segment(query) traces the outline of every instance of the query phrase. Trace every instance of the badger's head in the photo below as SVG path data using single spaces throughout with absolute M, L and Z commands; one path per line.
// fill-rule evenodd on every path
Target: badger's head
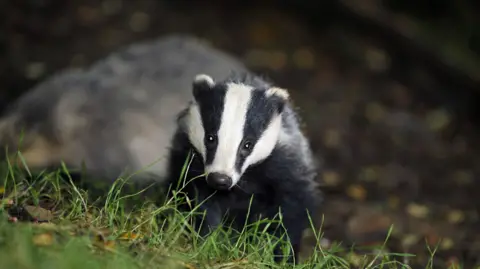
M 236 185 L 247 168 L 263 161 L 271 154 L 279 140 L 279 136 L 282 130 L 282 113 L 289 96 L 286 90 L 274 87 L 254 87 L 250 85 L 234 81 L 216 82 L 208 75 L 201 74 L 196 76 L 193 83 L 193 91 L 194 101 L 185 115 L 184 126 L 190 142 L 203 159 L 207 181 L 210 186 L 218 190 L 228 190 Z

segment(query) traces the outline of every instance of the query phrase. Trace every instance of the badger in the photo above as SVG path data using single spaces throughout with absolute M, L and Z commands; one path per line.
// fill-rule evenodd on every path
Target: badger
M 282 214 L 281 221 L 269 228 L 269 233 L 281 239 L 284 231 L 294 252 L 286 257 L 290 263 L 298 259 L 302 234 L 309 224 L 309 215 L 316 212 L 320 197 L 315 179 L 317 175 L 317 168 L 307 139 L 300 129 L 300 118 L 291 105 L 288 91 L 272 84 L 265 79 L 248 72 L 236 72 L 217 82 L 208 74 L 199 74 L 194 79 L 192 89 L 193 101 L 178 115 L 178 129 L 173 139 L 170 156 L 168 181 L 173 194 L 179 191 L 173 186 L 182 186 L 181 191 L 198 206 L 203 214 L 196 218 L 195 225 L 200 235 L 204 236 L 225 223 L 239 232 L 245 225 L 263 219 L 275 219 L 278 213 Z M 192 156 L 184 180 L 179 176 L 184 168 L 188 156 Z M 274 253 L 277 262 L 283 259 L 280 243 Z M 183 210 L 192 210 L 186 204 Z
M 89 177 L 110 183 L 122 176 L 127 176 L 137 182 L 153 181 L 164 187 L 177 182 L 188 153 L 193 151 L 193 160 L 188 173 L 188 178 L 207 173 L 186 186 L 186 193 L 193 197 L 197 191 L 202 199 L 215 192 L 213 199 L 202 205 L 206 213 L 206 225 L 200 225 L 199 230 L 205 235 L 213 228 L 219 226 L 222 218 L 228 216 L 238 228 L 243 220 L 252 221 L 263 216 L 272 218 L 281 211 L 288 236 L 296 256 L 299 250 L 301 234 L 308 224 L 307 213 L 314 213 L 316 206 L 315 167 L 308 142 L 299 127 L 299 119 L 290 104 L 288 92 L 252 74 L 238 59 L 191 36 L 183 35 L 172 35 L 130 45 L 115 52 L 83 69 L 66 69 L 44 80 L 18 99 L 0 118 L 0 146 L 6 147 L 9 153 L 20 151 L 21 157 L 2 156 L 21 166 L 26 166 L 31 172 L 47 169 L 56 169 L 64 163 L 70 171 L 83 170 Z M 251 213 L 247 219 L 250 196 L 254 196 Z M 281 237 L 280 229 L 271 229 L 271 233 Z

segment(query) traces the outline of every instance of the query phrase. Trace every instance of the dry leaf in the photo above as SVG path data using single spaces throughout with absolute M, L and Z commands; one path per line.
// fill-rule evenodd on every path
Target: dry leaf
M 313 51 L 307 48 L 302 48 L 295 51 L 292 56 L 294 64 L 299 68 L 306 69 L 310 69 L 314 67 L 315 63 Z
M 365 200 L 366 196 L 367 196 L 367 192 L 363 186 L 356 184 L 352 185 L 347 188 L 347 195 L 356 200 L 361 200 L 361 201 Z
M 325 171 L 322 176 L 322 181 L 328 186 L 337 186 L 341 181 L 339 174 L 333 171 Z
M 451 249 L 454 245 L 454 241 L 450 238 L 443 238 L 441 242 L 440 246 L 443 250 L 447 250 Z
M 452 210 L 448 213 L 447 217 L 449 222 L 452 223 L 457 224 L 461 222 L 465 219 L 465 215 L 462 211 L 458 210 Z
M 450 115 L 445 111 L 440 109 L 438 110 L 434 110 L 427 114 L 426 118 L 426 122 L 429 128 L 434 131 L 439 131 L 445 128 L 450 122 Z
M 33 237 L 33 243 L 38 246 L 48 246 L 52 244 L 53 242 L 53 237 L 51 234 L 47 233 L 43 233 L 38 235 L 37 235 Z
M 118 238 L 118 239 L 123 240 L 134 240 L 139 238 L 143 238 L 142 237 L 140 234 L 129 232 L 124 232 L 126 233 L 122 233 Z
M 413 203 L 407 206 L 407 210 L 408 214 L 414 217 L 419 218 L 426 218 L 429 213 L 429 208 L 426 206 Z
M 111 240 L 106 240 L 108 241 L 104 242 L 103 247 L 104 249 L 109 250 L 114 250 L 115 246 L 115 241 Z
M 403 247 L 405 247 L 407 248 L 412 246 L 418 243 L 420 239 L 421 238 L 417 235 L 413 234 L 408 234 L 404 236 L 403 235 L 402 243 Z
M 52 212 L 41 207 L 35 206 L 30 206 L 26 205 L 28 206 L 24 206 L 25 211 L 26 211 L 37 221 L 41 221 L 39 222 L 46 221 L 50 221 L 53 219 L 53 215 Z

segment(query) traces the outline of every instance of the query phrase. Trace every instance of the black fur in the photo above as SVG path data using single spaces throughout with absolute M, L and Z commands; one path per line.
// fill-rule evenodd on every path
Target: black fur
M 202 219 L 198 218 L 196 222 L 197 228 L 202 236 L 207 235 L 211 228 L 216 228 L 224 221 L 237 231 L 241 231 L 245 222 L 250 223 L 256 221 L 259 217 L 278 220 L 278 214 L 280 209 L 288 238 L 293 248 L 293 254 L 287 257 L 288 262 L 293 262 L 293 258 L 297 261 L 303 232 L 309 225 L 308 214 L 312 214 L 316 211 L 319 200 L 318 192 L 312 188 L 317 169 L 308 161 L 312 156 L 301 156 L 310 153 L 294 147 L 284 147 L 278 144 L 270 156 L 260 163 L 251 166 L 245 171 L 237 185 L 229 191 L 217 191 L 208 186 L 205 177 L 197 178 L 181 190 L 198 204 L 213 194 L 200 208 L 206 213 L 201 227 Z M 186 133 L 185 134 L 180 127 L 174 137 L 170 158 L 170 184 L 177 186 L 180 174 L 190 151 L 195 153 L 186 177 L 187 181 L 204 173 L 204 164 L 202 158 L 191 144 Z M 293 111 L 288 105 L 283 108 L 283 124 L 288 128 L 293 128 L 292 132 L 299 134 L 297 119 Z M 270 114 L 270 110 L 279 107 L 268 107 L 266 100 L 255 99 L 260 100 L 257 107 L 252 107 L 259 113 Z M 285 232 L 280 225 L 272 225 L 268 232 L 279 237 Z M 278 244 L 275 253 L 277 262 L 283 258 Z M 262 116 L 254 117 L 252 114 L 251 120 L 256 120 L 258 124 L 262 124 Z M 188 206 L 184 205 L 183 210 L 192 210 Z M 269 119 L 271 115 L 262 115 Z

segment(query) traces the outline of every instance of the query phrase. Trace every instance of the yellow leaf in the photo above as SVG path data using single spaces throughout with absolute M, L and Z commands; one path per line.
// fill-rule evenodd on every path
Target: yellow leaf
M 5 188 L 4 187 L 0 187 L 0 194 L 4 194 L 5 192 Z
M 53 242 L 53 237 L 51 234 L 47 233 L 42 233 L 44 234 L 41 234 L 34 236 L 33 241 L 34 244 L 38 246 L 48 246 L 52 244 Z
M 136 233 L 130 232 L 124 232 L 126 233 L 122 233 L 118 238 L 118 239 L 123 240 L 134 240 L 142 237 L 141 235 Z
M 111 240 L 107 240 L 109 241 L 104 242 L 103 247 L 108 250 L 113 250 L 115 247 L 115 241 Z

